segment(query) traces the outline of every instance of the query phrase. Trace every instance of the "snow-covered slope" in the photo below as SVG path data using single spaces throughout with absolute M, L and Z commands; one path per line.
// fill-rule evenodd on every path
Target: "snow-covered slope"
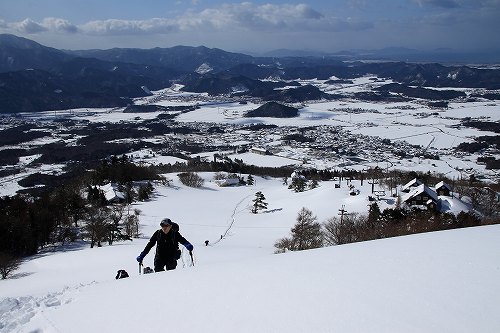
M 500 289 L 498 282 L 500 278 L 499 225 L 404 237 L 279 255 L 272 255 L 230 262 L 207 265 L 202 262 L 197 266 L 174 271 L 140 276 L 133 271 L 130 278 L 116 281 L 110 278 L 48 293 L 41 292 L 26 298 L 8 298 L 1 301 L 3 332 L 159 332 L 170 329 L 180 332 L 414 332 L 497 332 L 500 327 L 499 309 Z M 45 262 L 46 269 L 54 269 L 68 260 L 58 253 Z M 90 259 L 81 263 L 87 265 L 87 277 L 96 271 Z M 60 274 L 68 276 L 71 268 L 61 267 Z M 208 257 L 214 248 L 199 249 Z M 106 257 L 111 264 L 116 258 L 108 253 Z M 83 250 L 88 256 L 92 250 Z
M 275 255 L 273 245 L 277 239 L 288 235 L 300 208 L 307 207 L 322 221 L 337 214 L 342 203 L 351 211 L 360 211 L 367 207 L 361 196 L 345 196 L 346 188 L 334 189 L 333 183 L 325 182 L 317 189 L 303 193 L 293 193 L 277 179 L 256 178 L 256 186 L 220 188 L 210 181 L 210 175 L 206 174 L 207 183 L 200 189 L 186 188 L 175 180 L 172 187 L 158 187 L 155 199 L 135 206 L 142 211 L 141 221 L 144 237 L 133 241 L 91 249 L 86 244 L 76 244 L 62 252 L 45 252 L 25 262 L 14 277 L 0 282 L 0 332 L 202 332 L 500 332 L 500 240 L 500 225 L 432 233 Z M 175 271 L 140 275 L 135 259 L 163 217 L 169 217 L 180 224 L 180 232 L 195 245 L 195 266 L 191 265 L 190 257 L 185 252 Z M 263 191 L 269 205 L 267 213 L 251 214 L 248 207 L 256 191 Z M 129 279 L 114 280 L 117 269 L 126 269 L 130 275 Z M 145 265 L 152 266 L 153 251 L 145 258 Z M 210 240 L 210 246 L 203 245 L 205 240 Z

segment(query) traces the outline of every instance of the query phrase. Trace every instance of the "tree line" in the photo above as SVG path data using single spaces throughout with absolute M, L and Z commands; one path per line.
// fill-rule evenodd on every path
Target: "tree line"
M 299 211 L 295 224 L 291 229 L 290 236 L 280 239 L 275 243 L 276 253 L 282 253 L 288 251 L 296 251 L 336 245 L 394 237 L 427 232 L 494 224 L 500 224 L 500 217 L 481 217 L 473 212 L 461 212 L 457 215 L 446 213 L 433 212 L 426 210 L 403 208 L 399 207 L 380 210 L 375 201 L 369 207 L 368 215 L 349 213 L 343 208 L 339 211 L 339 216 L 334 216 L 321 223 L 317 221 L 317 217 L 308 209 L 304 207 Z
M 129 208 L 131 203 L 138 200 L 143 201 L 150 197 L 154 189 L 152 181 L 166 181 L 148 167 L 135 165 L 124 156 L 103 161 L 95 170 L 84 173 L 61 186 L 43 192 L 37 197 L 22 194 L 0 197 L 0 272 L 5 279 L 4 273 L 8 274 L 10 267 L 24 257 L 36 254 L 41 249 L 48 246 L 62 245 L 79 239 L 88 240 L 91 247 L 100 246 L 105 242 L 112 244 L 117 241 L 129 240 L 139 235 L 139 210 Z M 124 199 L 119 202 L 108 202 L 99 186 L 110 182 L 117 182 L 119 192 L 125 193 Z

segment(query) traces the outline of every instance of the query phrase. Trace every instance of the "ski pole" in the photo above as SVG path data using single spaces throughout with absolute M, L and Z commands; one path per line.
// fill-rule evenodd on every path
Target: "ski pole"
M 189 251 L 192 262 L 192 266 L 194 266 L 194 261 L 192 251 Z
M 142 262 L 139 262 L 139 275 L 141 275 L 142 269 Z

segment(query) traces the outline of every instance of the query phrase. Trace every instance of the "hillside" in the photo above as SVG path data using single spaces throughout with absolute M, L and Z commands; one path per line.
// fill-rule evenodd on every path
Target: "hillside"
M 363 210 L 366 203 L 360 197 L 346 196 L 345 188 L 334 191 L 331 183 L 325 183 L 319 188 L 303 193 L 294 193 L 284 187 L 279 180 L 258 178 L 255 186 L 219 188 L 205 174 L 206 184 L 202 189 L 187 188 L 175 180 L 172 187 L 158 186 L 154 200 L 133 205 L 142 211 L 140 221 L 144 237 L 133 241 L 91 249 L 84 243 L 73 244 L 61 252 L 46 251 L 26 261 L 14 278 L 1 281 L 2 295 L 0 302 L 0 332 L 89 332 L 158 331 L 165 329 L 165 323 L 157 318 L 167 316 L 177 319 L 170 325 L 180 332 L 254 332 L 258 331 L 287 332 L 331 331 L 354 332 L 380 331 L 387 332 L 495 332 L 500 328 L 499 309 L 500 248 L 498 241 L 500 230 L 498 225 L 416 235 L 277 255 L 273 254 L 273 243 L 280 237 L 287 236 L 300 208 L 308 206 L 321 221 L 337 214 L 337 206 L 331 203 L 345 203 L 350 210 Z M 139 276 L 136 257 L 158 225 L 158 221 L 166 215 L 179 223 L 181 233 L 194 244 L 195 263 L 193 267 L 185 250 L 176 270 Z M 270 204 L 267 212 L 252 214 L 247 210 L 256 190 L 262 190 Z M 130 279 L 114 280 L 117 269 L 127 269 Z M 151 252 L 143 262 L 150 267 L 154 259 Z M 209 247 L 204 245 L 205 239 L 210 241 Z
M 73 58 L 73 56 L 67 54 L 60 50 L 44 46 L 31 40 L 24 38 L 8 34 L 0 34 L 0 73 L 14 71 L 24 70 L 29 68 L 45 70 L 49 70 L 62 62 L 67 61 Z
M 137 49 L 127 48 L 117 48 L 105 50 L 88 50 L 68 51 L 70 54 L 77 55 L 81 57 L 94 58 L 109 62 L 113 62 L 117 61 L 136 64 L 144 64 L 171 68 L 175 68 L 180 71 L 185 72 L 193 72 L 203 64 L 208 64 L 214 71 L 222 70 L 244 63 L 252 63 L 255 61 L 253 57 L 242 54 L 229 52 L 215 48 L 211 49 L 203 46 L 194 47 L 184 46 L 177 46 L 169 48 Z
M 369 75 L 401 84 L 387 87 L 383 93 L 361 92 L 353 96 L 359 100 L 395 101 L 392 92 L 400 93 L 399 100 L 406 98 L 439 99 L 461 99 L 465 93 L 451 90 L 439 93 L 421 88 L 412 90 L 407 86 L 434 87 L 500 89 L 500 70 L 460 66 L 445 66 L 438 64 L 427 64 L 396 62 L 345 62 L 334 56 L 318 57 L 289 57 L 277 58 L 254 57 L 239 53 L 234 53 L 214 48 L 179 46 L 168 48 L 139 49 L 119 48 L 104 50 L 63 51 L 41 45 L 33 41 L 12 35 L 0 34 L 0 113 L 38 112 L 74 108 L 105 107 L 121 107 L 128 104 L 128 99 L 147 95 L 146 91 L 154 91 L 170 87 L 174 84 L 182 84 L 184 91 L 218 95 L 222 94 L 248 98 L 256 98 L 286 102 L 302 102 L 327 98 L 350 98 L 342 94 L 331 95 L 319 87 L 311 85 L 302 85 L 297 81 L 314 79 L 325 80 L 336 79 L 343 82 Z M 25 73 L 28 69 L 40 72 L 34 85 L 32 76 Z M 488 96 L 494 100 L 499 98 L 493 93 Z M 290 85 L 295 89 L 279 90 Z
M 298 109 L 293 107 L 288 106 L 275 102 L 268 102 L 254 110 L 252 110 L 246 113 L 245 117 L 264 117 L 285 118 L 290 118 L 298 116 Z

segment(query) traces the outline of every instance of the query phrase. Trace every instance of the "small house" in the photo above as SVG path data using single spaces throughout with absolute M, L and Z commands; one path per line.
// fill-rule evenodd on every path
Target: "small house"
M 239 185 L 240 181 L 240 179 L 238 178 L 224 178 L 226 179 L 221 179 L 215 180 L 215 183 L 220 187 L 236 186 Z
M 443 181 L 437 183 L 434 188 L 436 193 L 440 196 L 451 196 L 452 189 L 451 188 L 448 184 Z
M 252 147 L 251 150 L 252 153 L 254 153 L 262 155 L 271 155 L 270 151 L 264 148 L 258 147 Z
M 416 178 L 415 178 L 406 184 L 401 188 L 401 192 L 409 193 L 410 192 L 415 188 L 416 188 L 424 183 L 420 180 Z
M 120 191 L 119 188 L 118 184 L 112 183 L 108 183 L 108 184 L 101 186 L 100 185 L 100 190 L 103 192 L 106 199 L 108 203 L 117 203 L 124 202 L 126 198 L 126 194 Z
M 421 184 L 406 195 L 402 196 L 401 201 L 406 204 L 411 206 L 420 205 L 429 207 L 431 204 L 437 205 L 439 200 L 436 192 L 424 184 Z

